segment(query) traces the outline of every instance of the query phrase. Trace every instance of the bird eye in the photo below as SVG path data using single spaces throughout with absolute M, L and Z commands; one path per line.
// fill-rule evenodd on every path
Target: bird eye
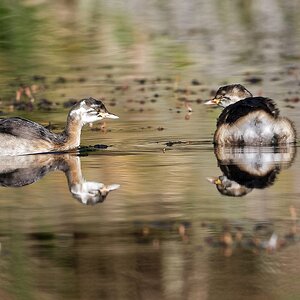
M 97 113 L 98 112 L 94 109 L 90 109 L 86 111 L 88 112 L 87 113 L 92 115 L 96 115 Z
M 223 96 L 222 99 L 230 100 L 230 98 L 226 96 Z

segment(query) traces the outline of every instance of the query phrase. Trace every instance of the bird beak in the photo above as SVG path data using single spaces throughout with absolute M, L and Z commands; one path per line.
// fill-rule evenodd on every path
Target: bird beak
M 220 103 L 221 99 L 215 98 L 213 99 L 211 99 L 205 102 L 204 104 L 209 105 L 218 105 Z
M 222 182 L 219 177 L 207 177 L 206 179 L 211 183 L 217 185 L 221 185 L 222 183 Z
M 119 117 L 117 115 L 107 112 L 102 115 L 103 118 L 112 119 L 118 119 Z
M 118 184 L 113 184 L 109 185 L 106 187 L 108 191 L 112 191 L 117 189 L 121 186 Z

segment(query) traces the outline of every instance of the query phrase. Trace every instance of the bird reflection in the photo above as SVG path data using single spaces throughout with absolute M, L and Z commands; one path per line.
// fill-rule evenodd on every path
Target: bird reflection
M 292 145 L 284 145 L 286 146 L 274 147 L 224 147 L 220 146 L 215 148 L 215 153 L 218 163 L 218 165 L 223 174 L 223 175 L 216 177 L 211 177 L 207 178 L 209 182 L 215 184 L 219 192 L 223 195 L 238 197 L 243 196 L 249 193 L 254 189 L 263 189 L 272 185 L 275 181 L 277 175 L 283 169 L 290 167 L 296 155 L 296 147 Z
M 50 172 L 58 170 L 63 171 L 65 174 L 67 179 L 69 190 L 73 197 L 83 204 L 92 205 L 103 202 L 106 198 L 109 192 L 119 188 L 119 184 L 105 185 L 102 183 L 91 181 L 87 181 L 83 178 L 81 168 L 80 159 L 78 156 L 71 154 L 45 154 L 41 155 L 13 156 L 0 158 L 0 186 L 9 187 L 20 187 L 34 183 Z

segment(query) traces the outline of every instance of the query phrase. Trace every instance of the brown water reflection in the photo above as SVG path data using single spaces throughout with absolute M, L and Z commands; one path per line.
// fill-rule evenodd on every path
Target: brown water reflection
M 220 169 L 223 173 L 223 175 L 218 177 L 209 177 L 208 181 L 216 185 L 217 189 L 222 195 L 233 196 L 243 196 L 251 192 L 255 188 L 263 189 L 272 185 L 276 179 L 276 177 L 282 169 L 290 167 L 295 157 L 297 148 L 293 145 L 284 145 L 279 147 L 224 147 L 220 146 L 215 148 L 215 153 Z
M 284 200 L 281 188 L 276 189 L 276 185 L 283 186 L 290 181 L 289 176 L 280 176 L 270 189 L 254 191 L 238 201 L 229 202 L 213 191 L 204 178 L 213 168 L 213 150 L 199 150 L 199 144 L 186 145 L 175 144 L 165 153 L 150 149 L 124 153 L 110 150 L 91 152 L 89 156 L 78 157 L 71 155 L 43 155 L 23 157 L 14 164 L 11 181 L 6 177 L 5 185 L 18 183 L 23 178 L 35 183 L 19 188 L 2 187 L 1 192 L 1 283 L 9 292 L 6 297 L 20 293 L 31 298 L 56 298 L 77 299 L 120 298 L 151 299 L 155 297 L 168 299 L 199 298 L 214 299 L 225 293 L 230 298 L 240 297 L 252 299 L 270 298 L 298 292 L 298 282 L 291 279 L 298 275 L 297 255 L 299 247 L 299 226 L 297 212 L 297 200 L 290 195 Z M 109 199 L 100 205 L 85 206 L 71 200 L 69 189 L 73 190 L 74 184 L 82 186 L 80 159 L 85 177 L 110 183 L 117 182 L 122 187 L 109 195 Z M 294 157 L 294 151 L 287 152 L 285 162 L 280 151 L 254 152 L 254 156 L 259 156 L 266 169 L 290 164 L 289 159 Z M 241 165 L 240 158 L 244 161 L 243 165 L 248 171 L 252 162 L 248 166 L 243 156 L 251 153 L 235 153 L 234 160 Z M 274 280 L 280 289 L 274 290 Z M 157 149 L 161 148 L 165 143 L 157 144 Z M 230 151 L 230 165 L 234 164 Z M 6 169 L 12 165 L 8 160 Z M 50 172 L 60 169 L 64 172 Z M 71 179 L 66 182 L 65 175 Z M 293 166 L 282 173 L 292 170 Z
M 80 201 L 81 203 L 93 205 L 104 201 L 110 191 L 120 188 L 118 184 L 114 184 L 106 186 L 102 183 L 90 181 L 85 181 L 82 175 L 80 163 L 80 158 L 71 154 L 45 154 L 43 155 L 8 156 L 4 157 L 0 157 L 0 186 L 9 187 L 21 187 L 35 182 L 39 180 L 49 172 L 59 170 L 65 173 L 67 180 L 69 189 L 73 197 Z

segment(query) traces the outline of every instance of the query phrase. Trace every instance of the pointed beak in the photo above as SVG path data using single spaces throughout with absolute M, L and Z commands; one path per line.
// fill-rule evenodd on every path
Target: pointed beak
M 207 177 L 206 179 L 211 183 L 217 185 L 221 185 L 222 183 L 222 182 L 219 177 Z
M 221 99 L 215 98 L 213 99 L 211 99 L 205 102 L 204 104 L 209 105 L 218 105 L 220 103 Z
M 119 184 L 112 184 L 107 186 L 108 191 L 112 191 L 117 189 L 121 187 L 120 186 Z
M 103 118 L 112 119 L 116 119 L 120 118 L 116 115 L 108 112 L 104 114 L 103 113 Z
M 98 190 L 100 191 L 102 195 L 106 195 L 111 191 L 113 191 L 119 188 L 121 186 L 118 184 L 111 184 L 113 185 L 104 186 L 100 189 Z

